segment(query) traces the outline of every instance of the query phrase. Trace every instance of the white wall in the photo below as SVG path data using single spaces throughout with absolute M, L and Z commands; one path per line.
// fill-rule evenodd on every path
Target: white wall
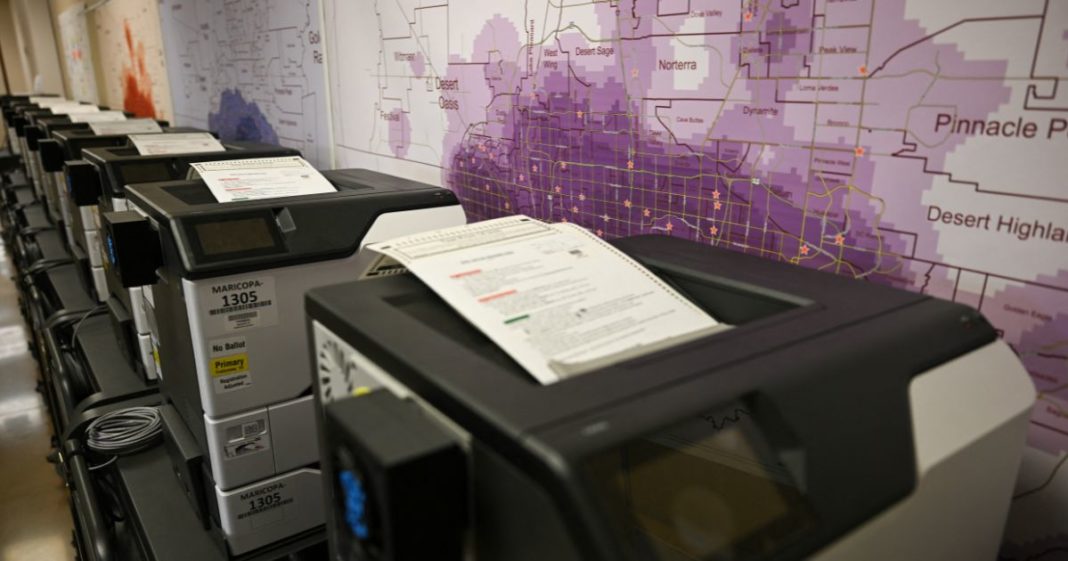
M 15 32 L 19 56 L 22 66 L 24 80 L 29 88 L 34 88 L 36 78 L 40 76 L 40 91 L 52 93 L 65 91 L 52 23 L 52 18 L 48 3 L 37 0 L 10 0 L 10 6 L 15 24 Z M 5 49 L 5 62 L 7 58 Z

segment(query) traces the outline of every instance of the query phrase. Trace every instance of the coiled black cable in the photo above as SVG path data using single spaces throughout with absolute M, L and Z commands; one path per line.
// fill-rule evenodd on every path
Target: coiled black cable
M 111 412 L 94 419 L 86 428 L 86 446 L 91 450 L 100 454 L 115 456 L 141 451 L 155 444 L 162 434 L 162 418 L 157 407 L 133 407 Z

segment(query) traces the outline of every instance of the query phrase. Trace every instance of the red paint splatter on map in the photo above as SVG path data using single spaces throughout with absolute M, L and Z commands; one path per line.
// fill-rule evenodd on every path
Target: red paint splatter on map
M 129 20 L 124 20 L 124 30 L 128 53 L 128 62 L 124 63 L 122 72 L 123 88 L 123 106 L 126 111 L 133 112 L 136 116 L 146 118 L 156 118 L 157 114 L 152 97 L 152 80 L 147 70 L 143 42 L 135 42 L 132 35 Z

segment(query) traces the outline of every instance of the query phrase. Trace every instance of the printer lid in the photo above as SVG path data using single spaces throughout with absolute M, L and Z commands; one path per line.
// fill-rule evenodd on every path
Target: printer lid
M 398 365 L 413 382 L 426 377 L 435 385 L 447 385 L 457 391 L 455 398 L 494 416 L 518 435 L 604 405 L 654 391 L 657 387 L 673 385 L 746 360 L 762 360 L 771 348 L 788 348 L 805 335 L 836 332 L 843 341 L 875 337 L 884 342 L 889 334 L 916 329 L 913 325 L 882 321 L 886 314 L 918 305 L 948 312 L 955 322 L 963 316 L 983 321 L 973 310 L 919 294 L 784 264 L 701 244 L 664 236 L 639 236 L 611 241 L 613 245 L 640 262 L 719 321 L 732 325 L 733 329 L 662 352 L 543 386 L 413 275 L 401 275 L 377 282 L 357 282 L 316 289 L 309 294 L 309 310 L 316 310 L 315 318 L 343 337 L 371 345 L 382 358 Z M 846 327 L 860 323 L 880 326 L 880 333 Z M 445 356 L 449 375 L 441 372 Z M 927 346 L 936 350 L 939 336 Z M 658 371 L 651 377 L 646 368 Z M 992 338 L 994 331 L 983 331 Z
M 37 126 L 41 129 L 45 138 L 51 138 L 51 134 L 55 131 L 71 129 L 86 128 L 90 127 L 88 123 L 76 123 L 71 121 L 69 115 L 55 115 L 55 116 L 39 118 L 36 121 Z
M 82 150 L 88 148 L 113 147 L 121 147 L 126 145 L 129 134 L 118 134 L 96 135 L 86 122 L 85 127 L 60 129 L 52 131 L 52 137 L 61 144 L 66 161 L 80 159 Z M 204 132 L 203 130 L 192 127 L 162 127 L 163 133 L 181 133 Z
M 106 196 L 113 198 L 125 198 L 124 185 L 140 183 L 181 180 L 187 176 L 190 163 L 220 160 L 284 156 L 299 156 L 300 152 L 294 149 L 264 143 L 246 142 L 222 142 L 224 151 L 186 154 L 142 155 L 131 145 L 96 147 L 83 151 L 82 158 L 94 165 L 101 175 L 102 191 Z
M 180 277 L 201 278 L 345 257 L 356 253 L 364 236 L 378 216 L 384 213 L 460 204 L 450 190 L 365 169 L 344 169 L 321 172 L 336 187 L 336 192 L 288 197 L 219 203 L 203 180 L 133 184 L 127 188 L 127 199 L 142 210 L 167 233 L 161 237 L 168 267 L 177 267 Z
M 802 558 L 908 494 L 916 482 L 908 391 L 912 378 L 937 365 L 995 340 L 996 332 L 977 312 L 961 305 L 670 237 L 642 236 L 611 242 L 721 321 L 737 326 L 733 329 L 549 385 L 541 385 L 413 275 L 401 275 L 314 289 L 306 297 L 307 316 L 332 331 L 470 434 L 543 485 L 576 530 L 591 549 L 590 559 L 667 559 L 630 542 L 631 523 L 612 513 L 627 499 L 617 483 L 644 472 L 666 476 L 657 495 L 668 496 L 708 440 L 735 424 L 740 432 L 732 440 L 751 452 L 744 460 L 755 467 L 747 480 L 761 492 L 778 498 L 779 512 L 752 513 L 754 526 L 762 531 L 755 545 L 738 544 L 735 555 L 763 543 L 797 554 L 759 558 Z M 691 551 L 690 559 L 712 558 L 716 552 Z M 644 471 L 627 468 L 627 458 L 640 459 Z M 803 536 L 786 530 L 805 527 Z M 730 502 L 730 510 L 747 508 Z

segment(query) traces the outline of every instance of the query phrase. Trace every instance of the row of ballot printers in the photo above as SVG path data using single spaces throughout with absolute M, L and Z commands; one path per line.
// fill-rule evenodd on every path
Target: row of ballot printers
M 692 305 L 733 328 L 624 358 L 545 386 L 425 282 L 398 266 L 367 275 L 381 257 L 367 246 L 467 223 L 457 198 L 448 190 L 360 169 L 304 173 L 325 180 L 330 189 L 304 195 L 273 184 L 267 195 L 252 196 L 243 182 L 261 167 L 300 159 L 297 150 L 244 142 L 217 142 L 210 134 L 43 96 L 8 96 L 2 102 L 10 149 L 4 175 L 2 221 L 53 422 L 57 460 L 72 489 L 80 555 L 91 560 L 130 533 L 139 559 L 187 558 L 196 541 L 209 538 L 219 559 L 277 559 L 329 536 L 330 559 L 417 560 L 994 559 L 1012 493 L 1034 391 L 1020 363 L 983 317 L 967 306 L 760 259 L 677 238 L 645 236 L 613 241 L 612 246 Z M 153 479 L 150 493 L 182 495 L 181 507 L 167 516 L 196 518 L 196 532 L 166 537 L 181 554 L 159 546 L 146 519 L 154 516 L 133 483 L 150 458 L 166 458 L 167 476 Z M 98 425 L 146 406 L 161 435 L 110 449 Z M 79 499 L 85 489 L 113 498 L 120 517 L 82 511 L 101 501 Z M 217 168 L 232 175 L 215 182 Z

